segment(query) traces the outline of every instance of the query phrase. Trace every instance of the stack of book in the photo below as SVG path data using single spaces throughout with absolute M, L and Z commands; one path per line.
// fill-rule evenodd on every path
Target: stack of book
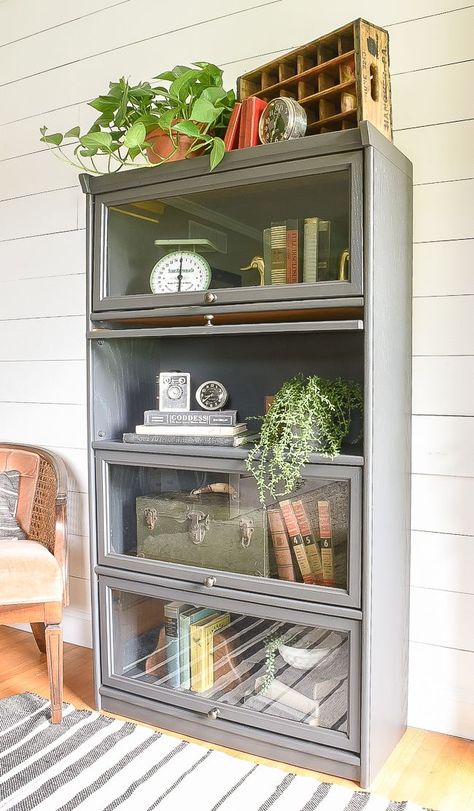
M 268 519 L 278 572 L 279 579 L 294 581 L 301 579 L 306 583 L 327 586 L 335 586 L 334 556 L 333 551 L 330 501 L 316 501 L 318 531 L 314 528 L 308 513 L 309 507 L 300 499 L 288 499 L 278 503 L 280 505 L 268 509 Z
M 148 675 L 159 675 L 166 682 L 165 686 L 202 692 L 214 685 L 214 644 L 220 632 L 230 624 L 230 613 L 201 608 L 178 601 L 166 603 L 164 609 L 165 626 L 159 640 L 158 647 L 146 660 L 146 671 Z
M 330 279 L 330 260 L 331 222 L 317 217 L 308 217 L 302 222 L 296 219 L 274 222 L 263 233 L 263 243 L 265 284 L 291 284 L 301 282 L 310 283 Z
M 168 411 L 150 410 L 144 412 L 144 423 L 136 426 L 135 431 L 123 434 L 123 441 L 127 443 L 142 444 L 217 446 L 237 447 L 255 440 L 258 435 L 249 433 L 246 423 L 237 421 L 237 411 L 232 410 L 211 412 L 199 411 Z
M 265 101 L 254 96 L 250 96 L 242 102 L 236 102 L 232 111 L 228 126 L 224 138 L 224 142 L 226 151 L 254 146 L 260 143 L 258 132 L 260 118 L 263 111 L 267 105 Z

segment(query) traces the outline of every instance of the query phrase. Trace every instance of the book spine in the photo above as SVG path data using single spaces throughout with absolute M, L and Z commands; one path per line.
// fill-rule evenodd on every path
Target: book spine
M 207 663 L 204 648 L 204 629 L 198 626 L 196 627 L 191 627 L 191 689 L 196 692 L 200 692 L 204 689 L 202 685 L 203 681 L 204 668 Z
M 295 581 L 296 579 L 291 555 L 291 551 L 285 526 L 280 510 L 276 509 L 268 509 L 267 513 L 272 541 L 279 578 L 283 580 Z
M 202 625 L 197 625 L 191 628 L 191 689 L 195 692 L 202 692 L 212 685 L 213 677 L 213 673 L 209 672 L 210 652 L 210 647 L 212 643 L 213 634 L 219 629 L 229 624 L 230 616 L 228 613 L 219 616 L 212 622 Z
M 168 446 L 175 445 L 188 446 L 223 447 L 239 447 L 256 440 L 258 438 L 258 434 L 251 435 L 243 434 L 234 437 L 210 436 L 198 436 L 194 437 L 190 436 L 172 435 L 158 435 L 127 432 L 123 434 L 123 442 L 127 444 L 160 445 Z
M 329 278 L 330 270 L 330 248 L 331 226 L 330 221 L 320 219 L 318 223 L 318 250 L 317 273 L 317 280 L 326 280 Z
M 165 605 L 164 608 L 167 667 L 168 676 L 167 687 L 179 688 L 180 684 L 179 649 L 179 635 L 178 631 L 179 623 L 179 618 L 175 607 Z
M 324 584 L 328 586 L 335 586 L 334 569 L 334 561 L 332 541 L 332 531 L 330 505 L 329 501 L 317 501 L 318 510 L 319 528 L 321 552 L 323 576 Z
M 248 115 L 248 99 L 245 99 L 242 103 L 240 114 L 240 124 L 238 140 L 238 148 L 240 149 L 245 147 L 247 121 Z
M 286 242 L 286 223 L 272 223 L 270 239 L 271 239 L 271 284 L 285 284 L 287 272 L 286 269 L 286 253 L 287 249 Z
M 212 609 L 201 609 L 189 615 L 180 617 L 179 642 L 180 656 L 181 688 L 190 690 L 191 684 L 191 664 L 190 651 L 191 645 L 190 634 L 191 624 L 200 620 L 214 613 Z
M 260 142 L 258 133 L 260 117 L 266 106 L 266 102 L 264 100 L 254 96 L 248 98 L 249 105 L 249 109 L 247 117 L 246 126 L 247 131 L 245 137 L 245 146 L 249 147 L 258 145 Z
M 317 584 L 323 584 L 323 575 L 321 555 L 317 542 L 314 536 L 310 522 L 304 505 L 301 500 L 294 500 L 292 504 L 294 512 L 305 547 L 308 559 Z
M 206 629 L 205 653 L 207 660 L 204 673 L 203 684 L 203 690 L 206 690 L 213 686 L 214 682 L 214 635 L 221 629 L 229 624 L 230 620 L 230 614 L 225 614 L 220 618 L 210 627 Z
M 280 507 L 290 539 L 301 574 L 304 582 L 308 584 L 315 584 L 315 578 L 313 573 L 312 573 L 303 538 L 300 532 L 291 501 L 287 500 L 280 502 Z
M 213 413 L 201 411 L 179 412 L 163 412 L 156 410 L 149 410 L 144 412 L 144 424 L 150 426 L 191 426 L 195 425 L 216 426 L 235 426 L 237 422 L 237 411 L 226 411 Z
M 289 284 L 297 283 L 299 280 L 298 229 L 298 220 L 288 220 L 286 224 L 287 229 L 286 234 L 286 252 L 287 256 L 286 273 L 286 282 Z
M 226 151 L 230 151 L 237 148 L 238 144 L 240 119 L 241 113 L 242 103 L 236 102 L 232 110 L 227 129 L 224 138 L 224 142 Z
M 196 426 L 190 425 L 174 426 L 162 426 L 136 425 L 135 432 L 139 434 L 147 434 L 161 436 L 187 436 L 206 437 L 221 436 L 232 437 L 246 432 L 246 425 L 243 423 L 239 423 L 234 426 Z
M 264 285 L 271 285 L 272 252 L 271 254 L 271 228 L 267 228 L 263 230 L 263 247 L 264 269 Z
M 315 283 L 317 279 L 318 247 L 318 217 L 305 218 L 303 230 L 304 239 L 303 260 L 303 282 L 308 283 Z

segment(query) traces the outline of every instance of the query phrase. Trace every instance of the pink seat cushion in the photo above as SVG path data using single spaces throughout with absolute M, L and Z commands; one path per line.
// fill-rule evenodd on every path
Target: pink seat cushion
M 13 540 L 3 540 L 0 546 L 0 605 L 30 604 L 35 603 L 62 601 L 63 595 L 63 585 L 61 569 L 54 556 L 41 544 L 35 541 Z
M 28 535 L 30 529 L 34 496 L 36 489 L 39 471 L 40 459 L 36 453 L 19 449 L 17 450 L 5 448 L 0 448 L 0 473 L 9 470 L 17 470 L 20 474 L 20 480 L 18 500 L 16 515 L 17 520 L 24 532 Z

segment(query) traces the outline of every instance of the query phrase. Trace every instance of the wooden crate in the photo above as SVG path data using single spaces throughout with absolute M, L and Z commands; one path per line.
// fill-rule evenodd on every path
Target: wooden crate
M 392 141 L 391 92 L 389 66 L 389 36 L 387 31 L 364 20 L 358 19 L 345 26 L 296 49 L 238 78 L 238 96 L 241 101 L 253 94 L 267 101 L 279 96 L 295 98 L 306 110 L 308 121 L 307 135 L 357 127 L 361 120 L 368 120 Z

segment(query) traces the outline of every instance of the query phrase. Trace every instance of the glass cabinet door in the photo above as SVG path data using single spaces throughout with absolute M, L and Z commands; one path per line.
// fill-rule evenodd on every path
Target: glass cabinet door
M 98 489 L 101 514 L 99 521 L 99 562 L 124 568 L 207 584 L 209 578 L 217 585 L 282 596 L 358 607 L 360 603 L 360 469 L 336 465 L 308 466 L 298 490 L 276 502 L 260 503 L 255 480 L 241 462 L 208 460 L 211 469 L 205 468 L 203 460 L 180 457 L 179 468 L 166 467 L 159 456 L 144 459 L 140 454 L 121 456 L 101 450 L 98 455 Z
M 214 717 L 236 721 L 312 740 L 325 740 L 346 748 L 357 747 L 359 622 L 292 611 L 284 612 L 255 609 L 255 613 L 236 601 L 202 598 L 187 592 L 171 592 L 158 588 L 101 578 L 101 597 L 102 623 L 107 629 L 108 655 L 104 656 L 104 683 L 129 691 L 207 713 L 214 711 Z
M 212 291 L 216 304 L 362 294 L 361 235 L 362 231 L 361 180 L 361 154 L 347 156 L 306 159 L 270 167 L 261 167 L 193 178 L 188 181 L 164 182 L 135 192 L 106 194 L 97 198 L 94 310 L 172 307 L 189 304 L 204 305 L 206 292 Z

